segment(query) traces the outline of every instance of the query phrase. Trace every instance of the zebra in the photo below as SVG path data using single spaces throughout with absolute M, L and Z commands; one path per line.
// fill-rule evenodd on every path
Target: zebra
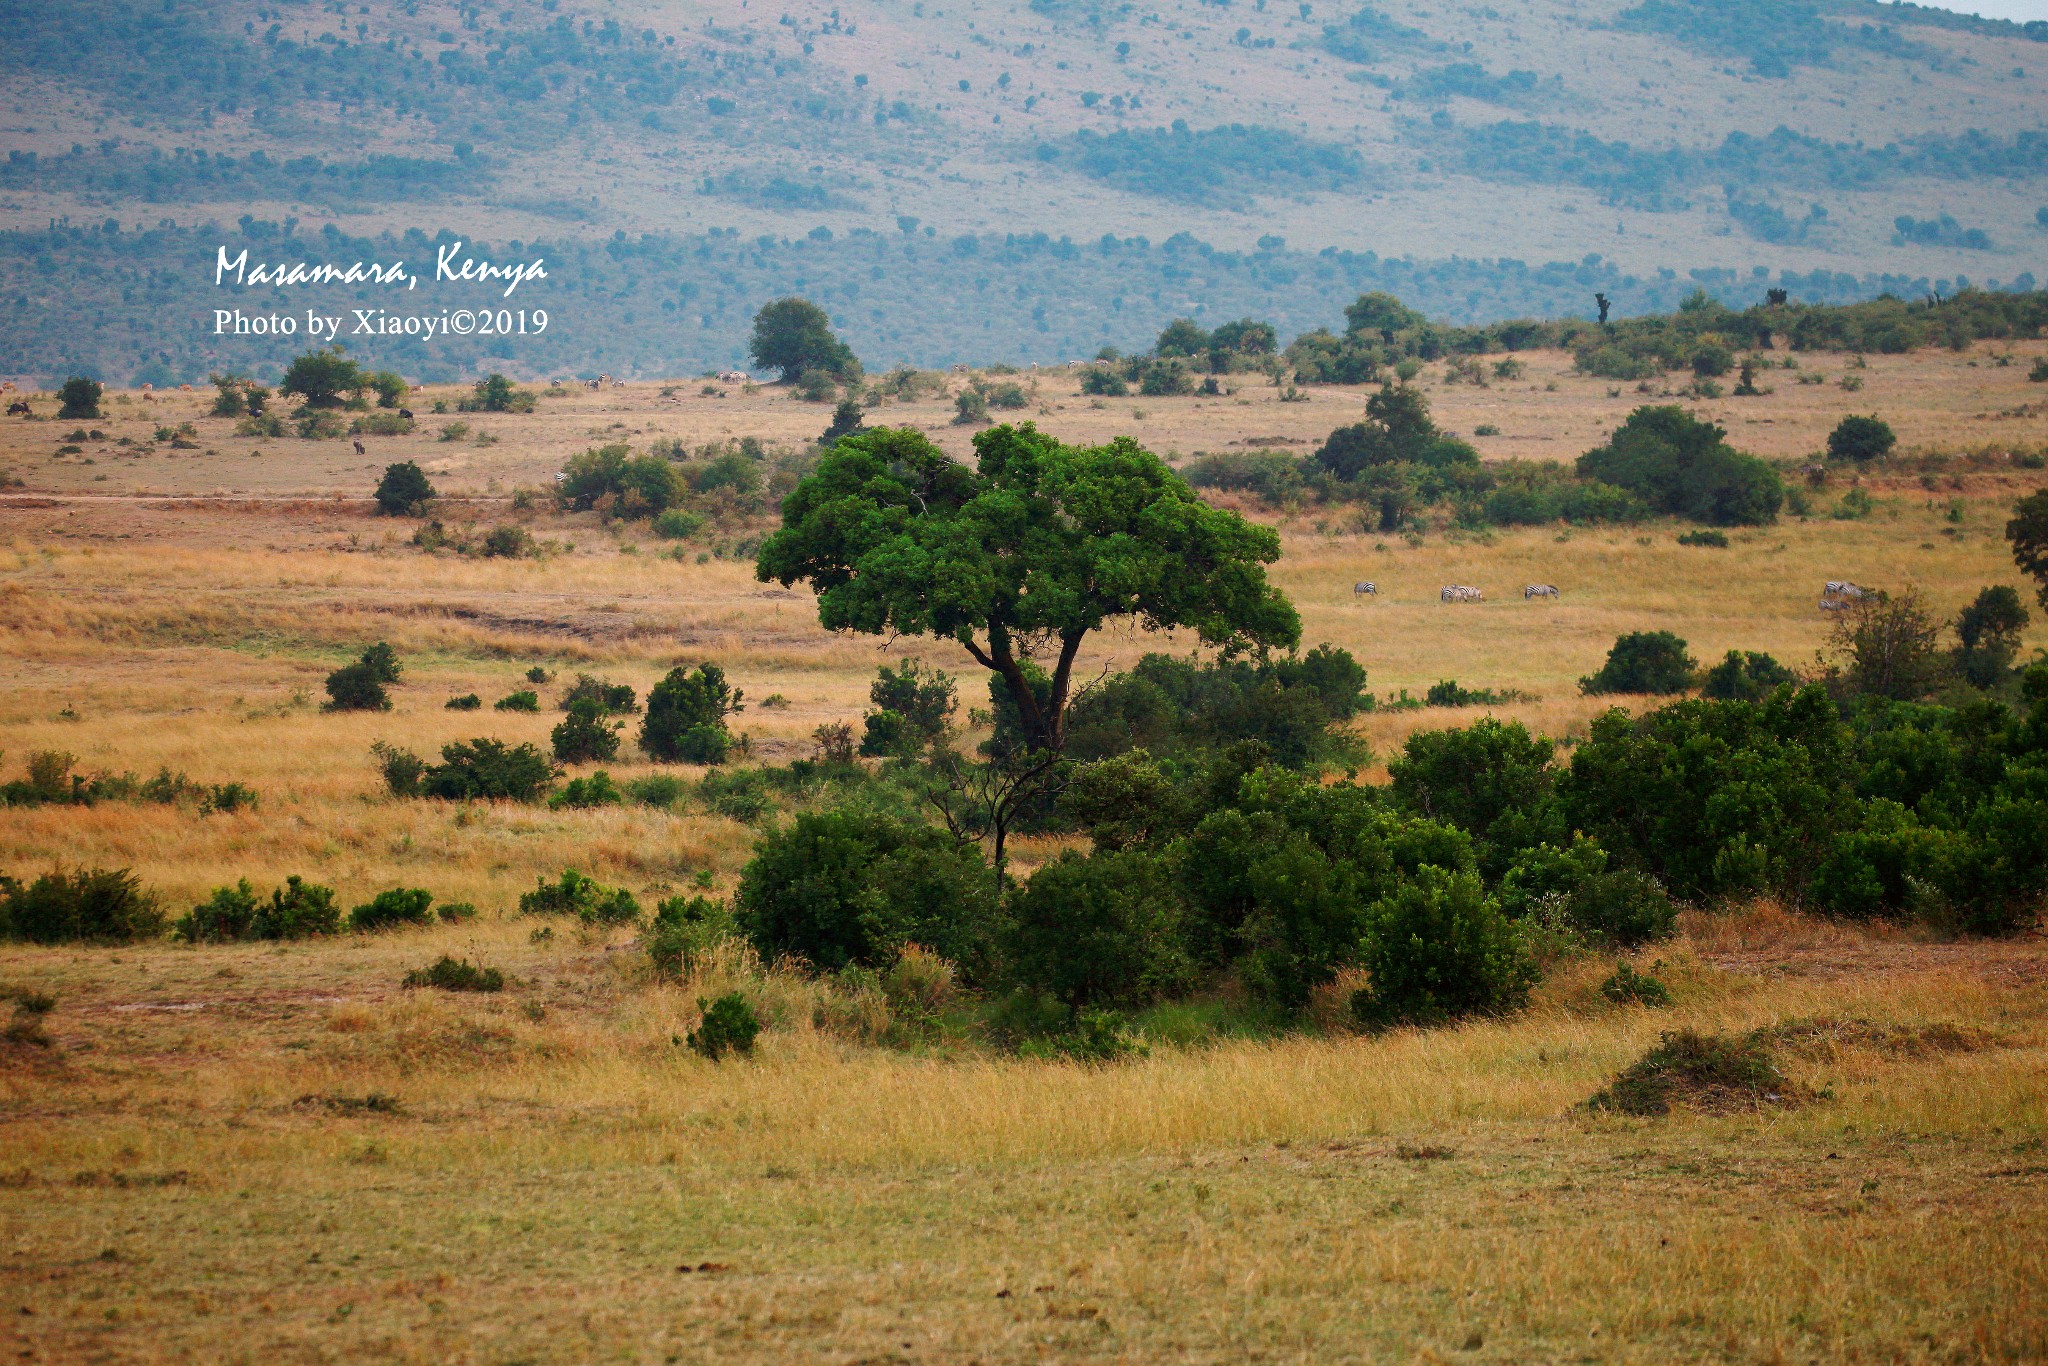
M 1483 591 L 1476 587 L 1457 585 L 1445 585 L 1440 592 L 1440 601 L 1448 603 L 1455 602 L 1483 601 Z
M 1354 582 L 1353 589 L 1354 596 L 1377 595 L 1376 583 L 1369 581 Z
M 1851 601 L 1856 601 L 1868 596 L 1870 590 L 1865 589 L 1850 581 L 1837 581 L 1831 580 L 1824 584 L 1823 595 L 1832 598 L 1842 598 Z
M 1531 584 L 1524 587 L 1525 600 L 1541 597 L 1560 598 L 1559 589 L 1553 585 L 1543 584 Z
M 1851 610 L 1854 604 L 1846 599 L 1830 597 L 1822 597 L 1818 603 L 1819 609 L 1825 612 L 1841 612 Z

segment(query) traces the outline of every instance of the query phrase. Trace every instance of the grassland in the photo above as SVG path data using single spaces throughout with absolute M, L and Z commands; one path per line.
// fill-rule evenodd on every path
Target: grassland
M 569 865 L 651 895 L 706 874 L 729 889 L 752 832 L 700 811 L 455 808 L 383 797 L 368 748 L 382 738 L 422 751 L 478 733 L 541 741 L 556 715 L 445 711 L 448 695 L 509 693 L 533 664 L 647 684 L 677 661 L 718 660 L 750 698 L 738 725 L 769 760 L 802 755 L 817 724 L 856 717 L 882 649 L 818 630 L 808 596 L 756 583 L 743 560 L 706 556 L 747 527 L 670 548 L 641 530 L 510 506 L 513 488 L 545 485 L 565 455 L 605 439 L 814 436 L 825 413 L 768 390 L 713 399 L 641 385 L 544 401 L 535 415 L 469 418 L 497 444 L 380 437 L 362 459 L 345 442 L 237 441 L 194 394 L 122 395 L 77 455 L 52 455 L 73 423 L 0 425 L 0 461 L 27 484 L 0 496 L 0 769 L 55 747 L 99 768 L 247 783 L 261 804 L 219 816 L 141 804 L 0 809 L 0 869 L 30 874 L 57 862 L 133 866 L 175 913 L 222 882 L 306 873 L 353 902 L 400 882 L 481 907 L 475 923 L 299 945 L 0 950 L 0 985 L 54 994 L 49 1045 L 0 1043 L 0 1346 L 26 1360 L 840 1361 L 2025 1360 L 2048 1355 L 2048 944 L 1938 942 L 1818 923 L 1768 905 L 1687 915 L 1683 937 L 1646 953 L 1677 989 L 1669 1012 L 1611 1005 L 1594 989 L 1611 959 L 1560 963 L 1524 1015 L 1445 1031 L 1220 1038 L 1165 1027 L 1149 1057 L 1108 1067 L 1012 1060 L 938 1041 L 903 1051 L 860 1043 L 811 981 L 729 957 L 679 985 L 652 981 L 628 931 L 533 935 L 516 895 Z M 1283 514 L 1279 579 L 1317 639 L 1356 651 L 1381 696 L 1447 679 L 1537 695 L 1497 711 L 1564 738 L 1604 706 L 1575 693 L 1619 630 L 1672 628 L 1704 659 L 1739 646 L 1805 665 L 1825 643 L 1821 579 L 1920 587 L 1942 613 L 2016 576 L 1999 534 L 2007 504 L 2045 477 L 2007 461 L 1910 459 L 1864 475 L 1874 515 L 1801 519 L 1738 535 L 1726 552 L 1676 546 L 1673 525 L 1396 538 L 1356 534 L 1329 508 Z M 1984 349 L 1871 360 L 1860 393 L 1775 379 L 1773 396 L 1703 405 L 1760 454 L 1803 459 L 1844 411 L 1879 411 L 1919 453 L 2037 450 L 2048 437 L 2038 387 Z M 1592 1116 L 1575 1107 L 1668 1028 L 1741 1029 L 1816 1017 L 1839 1023 L 1786 1061 L 1812 1103 L 1645 1119 Z M 1035 420 L 1072 440 L 1126 430 L 1177 454 L 1311 441 L 1357 413 L 1358 394 L 1090 401 L 1044 372 Z M 1639 401 L 1539 356 L 1522 383 L 1430 390 L 1445 426 L 1499 425 L 1487 455 L 1573 456 Z M 563 550 L 537 562 L 428 557 L 363 499 L 383 462 L 420 457 L 479 526 L 522 516 Z M 750 978 L 771 1023 L 757 1060 L 710 1064 L 679 1046 L 704 995 Z M 407 665 L 392 713 L 335 717 L 317 710 L 322 675 L 371 639 L 391 640 Z M 399 978 L 445 951 L 500 966 L 514 981 L 498 998 L 401 991 Z M 1383 758 L 1409 730 L 1470 720 L 1470 709 L 1370 714 L 1363 731 Z M 127 457 L 114 441 L 191 418 L 198 447 Z M 883 409 L 964 450 L 943 401 Z M 1124 634 L 1090 652 L 1095 667 L 1190 644 Z M 1489 602 L 1443 608 L 1437 585 L 1481 583 Z M 1523 603 L 1527 581 L 1559 583 L 1560 603 Z

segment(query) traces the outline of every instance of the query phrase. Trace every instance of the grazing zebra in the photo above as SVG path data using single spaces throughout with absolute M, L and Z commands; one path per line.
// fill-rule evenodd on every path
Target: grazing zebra
M 589 390 L 597 390 L 600 386 L 600 381 L 596 379 L 584 380 L 585 387 Z
M 1483 592 L 1477 587 L 1457 585 L 1446 585 L 1441 590 L 1439 599 L 1443 602 L 1468 602 L 1483 601 Z
M 1376 583 L 1369 581 L 1354 582 L 1353 588 L 1354 596 L 1377 595 Z
M 1830 597 L 1824 597 L 1819 600 L 1818 608 L 1825 612 L 1838 612 L 1851 610 L 1855 603 L 1846 599 Z
M 1525 587 L 1525 600 L 1541 597 L 1560 598 L 1560 591 L 1555 585 L 1541 584 L 1530 584 Z
M 1843 598 L 1853 601 L 1859 600 L 1868 595 L 1869 591 L 1849 581 L 1831 581 L 1826 582 L 1823 590 L 1824 596 Z

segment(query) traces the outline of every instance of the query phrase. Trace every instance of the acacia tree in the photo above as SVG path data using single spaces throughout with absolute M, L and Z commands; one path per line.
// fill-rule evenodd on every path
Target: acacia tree
M 843 379 L 854 373 L 858 365 L 850 348 L 832 333 L 829 317 L 821 307 L 795 296 L 774 300 L 761 308 L 755 318 L 750 350 L 754 362 L 762 367 L 780 369 L 783 381 L 793 383 L 806 372 L 817 371 Z
M 875 428 L 840 440 L 783 503 L 783 524 L 760 548 L 756 576 L 790 585 L 802 579 L 818 592 L 820 620 L 828 629 L 952 638 L 997 679 L 1013 702 L 1030 748 L 1057 754 L 1062 747 L 1075 663 L 1086 635 L 1114 619 L 1128 618 L 1149 629 L 1194 628 L 1203 641 L 1227 649 L 1295 645 L 1300 618 L 1264 573 L 1280 553 L 1277 533 L 1202 502 L 1176 473 L 1128 437 L 1093 447 L 1068 446 L 1028 424 L 996 427 L 976 435 L 977 468 L 955 461 L 914 429 Z M 1052 662 L 1038 687 L 1029 676 L 1041 655 Z

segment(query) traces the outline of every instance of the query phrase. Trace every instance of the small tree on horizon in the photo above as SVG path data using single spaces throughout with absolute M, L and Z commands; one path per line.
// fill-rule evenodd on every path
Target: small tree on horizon
M 355 362 L 344 357 L 337 347 L 302 354 L 292 361 L 278 387 L 282 393 L 299 395 L 311 408 L 332 407 L 341 405 L 344 395 L 357 395 L 371 384 L 369 378 Z
M 89 419 L 102 417 L 101 405 L 104 393 L 103 384 L 89 378 L 75 376 L 67 379 L 58 391 L 60 403 L 58 417 L 62 419 Z
M 843 381 L 858 372 L 858 363 L 849 347 L 832 333 L 829 317 L 823 309 L 800 297 L 790 296 L 770 302 L 759 310 L 755 318 L 750 353 L 756 365 L 780 370 L 783 383 L 794 383 L 807 371 L 821 371 Z
M 373 495 L 382 515 L 418 515 L 438 494 L 419 465 L 411 460 L 388 465 Z
M 1866 416 L 1851 415 L 1843 418 L 1827 439 L 1829 459 L 1859 464 L 1888 455 L 1896 445 L 1896 435 L 1889 425 L 1874 415 Z

